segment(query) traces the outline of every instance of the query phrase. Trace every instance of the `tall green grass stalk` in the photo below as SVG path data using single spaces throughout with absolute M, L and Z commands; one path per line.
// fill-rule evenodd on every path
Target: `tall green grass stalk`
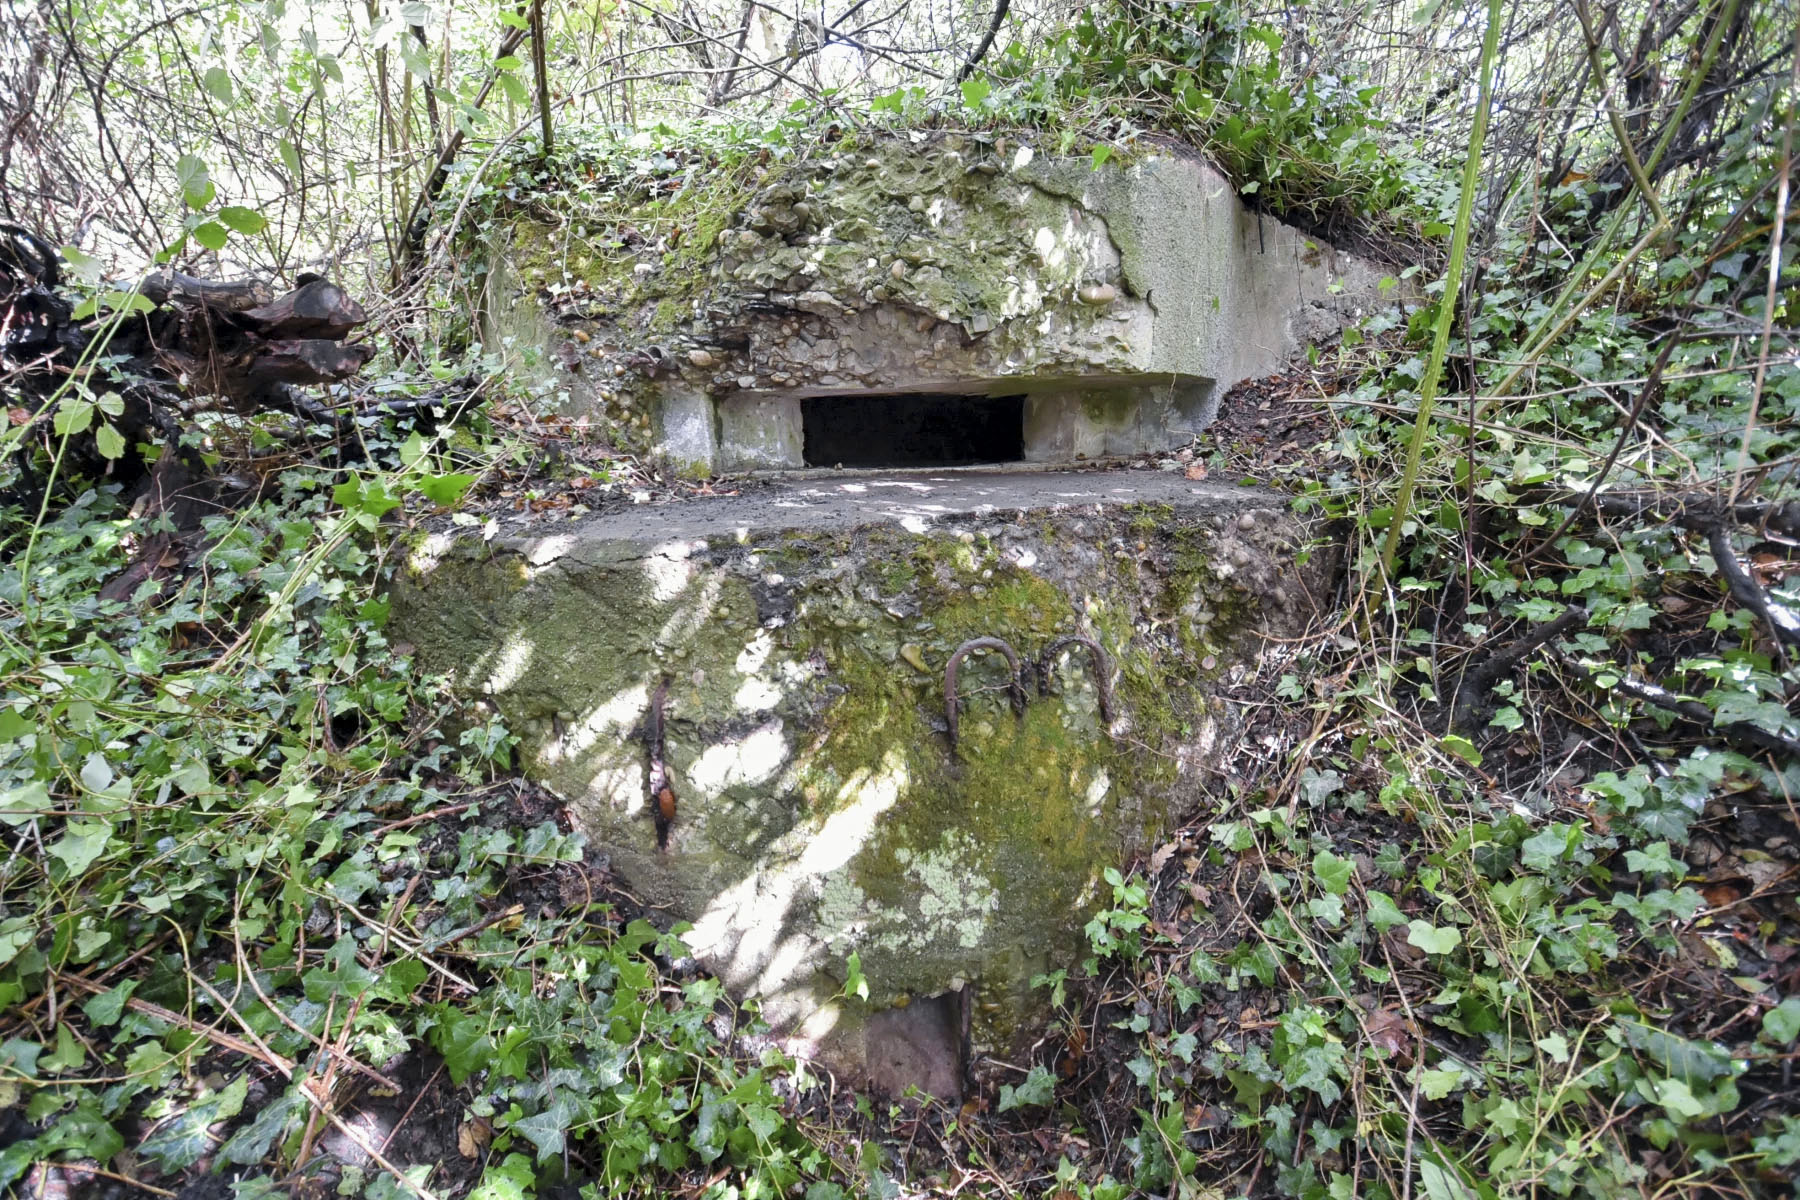
M 1480 65 L 1478 100 L 1471 134 L 1468 157 L 1464 167 L 1449 260 L 1440 301 L 1428 363 L 1422 379 L 1418 413 L 1410 441 L 1399 490 L 1381 554 L 1382 574 L 1389 575 L 1412 495 L 1446 353 L 1468 243 L 1473 201 L 1492 100 L 1493 69 L 1504 0 L 1490 0 Z

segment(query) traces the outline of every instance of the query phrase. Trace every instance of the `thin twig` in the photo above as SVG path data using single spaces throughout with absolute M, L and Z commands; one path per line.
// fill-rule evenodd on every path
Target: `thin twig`
M 132 1188 L 163 1197 L 176 1197 L 177 1192 L 152 1185 L 123 1174 L 79 1161 L 63 1161 L 43 1164 L 50 1170 L 73 1171 L 87 1175 L 101 1177 L 125 1184 Z

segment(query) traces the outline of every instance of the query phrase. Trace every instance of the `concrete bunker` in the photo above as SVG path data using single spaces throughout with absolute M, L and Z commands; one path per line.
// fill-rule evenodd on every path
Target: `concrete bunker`
M 954 1095 L 965 1068 L 1025 1055 L 1051 1015 L 1033 977 L 1075 960 L 1109 868 L 1147 850 L 1228 755 L 1235 718 L 1215 681 L 1271 634 L 1290 637 L 1328 593 L 1336 554 L 1276 496 L 1210 485 L 1174 471 L 937 471 L 982 462 L 1056 464 L 1171 450 L 1208 425 L 1223 394 L 1384 303 L 1393 285 L 1381 269 L 1244 208 L 1222 177 L 1189 153 L 1159 150 L 1101 168 L 974 133 L 921 132 L 846 143 L 759 173 L 675 244 L 665 238 L 601 236 L 617 212 L 520 217 L 496 233 L 482 312 L 489 341 L 514 350 L 542 393 L 685 473 L 808 471 L 771 487 L 492 537 L 450 530 L 420 549 L 396 589 L 394 627 L 469 694 L 483 694 L 518 735 L 524 769 L 557 792 L 635 892 L 692 926 L 684 936 L 697 957 L 794 1044 L 877 1086 Z M 997 657 L 968 661 L 968 711 L 946 704 L 961 648 L 991 637 L 1034 657 L 1072 638 L 1093 642 L 1113 665 L 1107 692 L 1087 665 L 1066 665 L 1049 694 L 1010 704 Z M 680 813 L 660 845 L 649 805 L 644 730 L 655 695 Z M 847 955 L 856 952 L 868 996 L 848 997 Z M 831 477 L 835 466 L 929 470 Z M 630 227 L 656 229 L 656 201 Z
M 683 941 L 736 995 L 758 997 L 765 1020 L 796 1048 L 880 1089 L 955 1096 L 966 1067 L 979 1073 L 1028 1053 L 1051 1013 L 1036 976 L 1079 961 L 1085 923 L 1109 895 L 1103 872 L 1150 850 L 1231 758 L 1236 716 L 1215 692 L 1221 670 L 1260 649 L 1263 635 L 1294 636 L 1331 590 L 1335 557 L 1321 530 L 1284 512 L 1280 497 L 1155 470 L 809 475 L 741 493 L 596 515 L 577 524 L 528 518 L 497 538 L 450 526 L 419 544 L 395 585 L 393 629 L 469 698 L 483 697 L 518 735 L 521 767 L 557 793 L 627 887 L 673 919 L 691 922 Z M 655 708 L 679 813 L 661 837 L 649 799 L 649 713 Z M 993 638 L 1052 678 L 1014 693 L 1004 652 L 964 653 Z M 849 994 L 850 953 L 857 953 L 867 996 Z
M 1380 268 L 1243 207 L 1224 179 L 1190 153 L 1159 151 L 1096 170 L 1090 159 L 1040 155 L 981 134 L 888 135 L 778 167 L 730 192 L 732 206 L 686 219 L 716 227 L 704 240 L 610 242 L 595 235 L 612 222 L 655 228 L 659 202 L 646 197 L 644 213 L 579 212 L 560 225 L 522 216 L 497 233 L 482 308 L 487 339 L 523 352 L 520 360 L 572 415 L 601 415 L 633 445 L 692 475 L 817 467 L 934 467 L 1013 462 L 1052 464 L 1173 450 L 1207 425 L 1232 384 L 1279 369 L 1297 350 L 1369 312 L 1393 287 Z

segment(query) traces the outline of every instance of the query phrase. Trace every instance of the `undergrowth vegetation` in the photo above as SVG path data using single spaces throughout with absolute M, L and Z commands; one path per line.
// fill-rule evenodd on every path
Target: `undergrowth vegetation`
M 98 585 L 153 527 L 124 509 L 118 487 L 97 481 L 43 520 L 10 527 L 0 597 L 7 609 L 0 652 L 0 736 L 7 744 L 0 809 L 10 845 L 0 937 L 0 994 L 10 1025 L 0 1052 L 0 1098 L 36 1131 L 0 1148 L 0 1188 L 19 1187 L 34 1162 L 85 1161 L 99 1180 L 125 1148 L 151 1173 L 178 1177 L 200 1162 L 244 1177 L 237 1196 L 282 1194 L 326 1162 L 310 1151 L 335 1133 L 372 1160 L 341 1188 L 387 1198 L 457 1183 L 456 1163 L 490 1162 L 476 1195 L 523 1196 L 576 1159 L 604 1195 L 624 1194 L 664 1172 L 702 1163 L 744 1196 L 773 1196 L 829 1163 L 797 1130 L 760 1066 L 722 1052 L 744 1030 L 715 980 L 673 971 L 683 954 L 673 936 L 622 910 L 554 802 L 511 776 L 510 734 L 493 716 L 449 720 L 448 698 L 385 639 L 384 560 L 396 543 L 382 521 L 403 505 L 451 502 L 516 448 L 479 425 L 457 436 L 460 471 L 442 471 L 436 439 L 364 431 L 378 462 L 354 473 L 302 465 L 270 476 L 260 498 L 205 519 L 205 565 L 147 607 L 157 582 L 129 601 L 97 599 Z M 423 1114 L 400 1153 L 383 1143 L 406 1122 L 351 1127 L 337 1113 L 346 1089 L 374 1089 L 403 1107 L 434 1082 L 418 1051 L 427 1050 L 451 1088 L 482 1081 L 465 1108 Z M 413 1073 L 399 1081 L 368 1065 L 397 1061 Z M 270 1162 L 302 1168 L 282 1185 Z
M 285 5 L 233 4 L 198 63 L 161 38 L 193 30 L 194 13 L 152 15 L 127 41 L 120 5 L 67 16 L 56 112 L 8 126 L 36 190 L 0 180 L 8 212 L 62 239 L 93 351 L 34 393 L 37 363 L 6 362 L 0 514 L 0 1186 L 26 1194 L 436 1197 L 966 1195 L 1416 1197 L 1791 1195 L 1800 1164 L 1800 718 L 1799 513 L 1790 497 L 1800 454 L 1792 163 L 1796 100 L 1792 4 L 1491 6 L 1498 51 L 1477 56 L 1479 7 L 1433 6 L 1392 18 L 1109 0 L 1039 13 L 997 52 L 965 35 L 947 58 L 928 20 L 855 79 L 795 75 L 852 34 L 799 20 L 753 65 L 710 14 L 658 12 L 655 48 L 565 13 L 536 35 L 557 48 L 558 124 L 535 125 L 523 13 L 483 5 L 473 46 L 431 5 L 301 31 Z M 1199 811 L 1148 860 L 1108 872 L 1085 958 L 1038 979 L 1052 1028 L 1007 1084 L 956 1109 L 929 1098 L 853 1099 L 786 1052 L 612 876 L 558 799 L 519 776 L 504 722 L 424 675 L 386 632 L 388 583 L 424 523 L 491 532 L 495 512 L 690 495 L 630 453 L 631 431 L 581 426 L 514 382 L 509 361 L 479 344 L 469 279 L 452 269 L 496 212 L 623 208 L 695 268 L 760 170 L 870 132 L 951 123 L 1107 163 L 1179 137 L 1210 157 L 1254 205 L 1404 261 L 1393 302 L 1278 379 L 1247 384 L 1176 466 L 1286 489 L 1347 557 L 1339 609 L 1228 683 L 1247 735 Z M 66 197 L 134 194 L 115 243 L 192 268 L 352 264 L 373 293 L 375 364 L 318 410 L 230 412 L 197 401 L 130 444 L 119 429 L 140 393 L 106 338 L 152 301 L 79 249 L 93 214 Z M 8 244 L 0 275 L 11 296 L 56 290 Z M 129 93 L 138 139 L 123 148 L 70 97 L 103 114 Z M 662 55 L 585 92 L 592 69 Z

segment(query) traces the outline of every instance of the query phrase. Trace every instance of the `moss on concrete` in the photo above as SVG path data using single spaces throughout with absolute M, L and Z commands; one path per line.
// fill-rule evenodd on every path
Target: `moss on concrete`
M 810 949 L 717 964 L 737 987 L 787 992 L 790 1015 L 816 1010 L 850 949 L 860 952 L 875 1008 L 965 985 L 975 988 L 976 1041 L 1007 1049 L 1043 1015 L 1029 976 L 1079 958 L 1082 926 L 1103 897 L 1101 872 L 1145 851 L 1189 797 L 1177 762 L 1201 752 L 1214 719 L 1195 684 L 1215 646 L 1251 650 L 1236 634 L 1259 608 L 1214 568 L 1220 534 L 1171 509 L 1119 510 L 1106 514 L 1040 513 L 915 534 L 893 527 L 831 533 L 778 532 L 686 552 L 578 540 L 555 558 L 526 546 L 490 550 L 470 540 L 397 591 L 397 629 L 420 646 L 429 667 L 454 666 L 464 687 L 489 691 L 519 734 L 530 770 L 565 794 L 632 888 L 716 929 L 779 931 L 778 946 Z M 1085 655 L 1067 655 L 1046 700 L 1035 689 L 1022 719 L 1007 702 L 1004 658 L 988 652 L 965 659 L 961 739 L 953 750 L 944 731 L 943 667 L 957 646 L 976 636 L 1002 636 L 1030 663 L 1058 635 L 1091 635 L 1113 658 L 1117 741 L 1104 729 Z M 683 808 L 665 853 L 643 802 L 642 718 L 650 689 L 668 677 L 668 754 Z

